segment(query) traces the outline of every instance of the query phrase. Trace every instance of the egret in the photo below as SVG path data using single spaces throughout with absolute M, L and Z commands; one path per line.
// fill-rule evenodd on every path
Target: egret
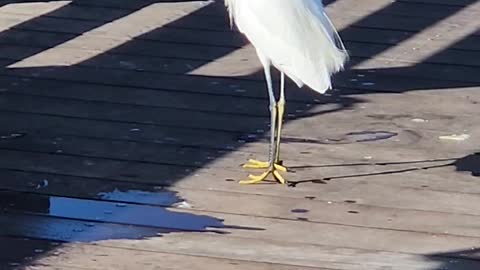
M 231 24 L 235 23 L 240 32 L 244 34 L 255 48 L 258 57 L 263 67 L 268 91 L 270 105 L 269 105 L 271 121 L 270 132 L 269 158 L 267 162 L 251 159 L 242 167 L 257 169 L 265 169 L 265 172 L 259 175 L 249 175 L 249 180 L 239 181 L 243 184 L 253 184 L 264 181 L 271 173 L 275 180 L 285 185 L 287 180 L 279 173 L 288 171 L 280 159 L 280 141 L 285 104 L 285 76 L 289 77 L 300 88 L 305 85 L 322 94 L 331 88 L 331 75 L 343 69 L 344 64 L 348 58 L 348 54 L 334 26 L 325 12 L 322 0 L 225 0 L 225 4 L 228 10 Z M 280 83 L 280 95 L 277 102 L 273 89 L 271 74 L 271 65 L 281 72 Z

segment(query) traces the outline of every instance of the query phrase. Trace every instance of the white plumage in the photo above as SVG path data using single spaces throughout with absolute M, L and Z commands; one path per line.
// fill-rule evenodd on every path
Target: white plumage
M 238 28 L 250 41 L 256 49 L 259 58 L 264 68 L 270 101 L 271 123 L 271 129 L 269 162 L 251 160 L 243 166 L 247 168 L 263 168 L 268 169 L 260 176 L 250 175 L 250 179 L 240 182 L 247 184 L 257 183 L 264 180 L 271 173 L 279 183 L 286 183 L 285 179 L 280 175 L 279 171 L 287 172 L 280 159 L 280 141 L 284 111 L 285 98 L 284 93 L 284 76 L 286 75 L 296 83 L 299 88 L 305 85 L 322 94 L 331 87 L 331 75 L 335 72 L 340 71 L 343 67 L 348 55 L 338 34 L 330 20 L 326 14 L 321 0 L 225 0 L 229 13 L 231 23 L 235 22 Z M 281 71 L 280 97 L 277 103 L 275 99 L 270 72 L 271 64 Z
M 305 84 L 317 92 L 323 93 L 331 87 L 331 74 L 342 69 L 347 56 L 346 51 L 336 31 L 325 12 L 321 0 L 226 0 L 226 5 L 229 10 L 231 21 L 236 23 L 239 30 L 246 36 L 256 49 L 259 57 L 263 64 L 270 63 L 289 77 L 300 87 Z

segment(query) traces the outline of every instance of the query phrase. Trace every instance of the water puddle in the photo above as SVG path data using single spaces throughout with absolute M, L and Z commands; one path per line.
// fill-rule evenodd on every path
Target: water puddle
M 8 140 L 20 138 L 26 136 L 26 133 L 22 133 L 18 132 L 20 133 L 13 133 L 0 135 L 0 140 Z
M 292 208 L 291 213 L 296 213 L 298 214 L 303 213 L 307 213 L 310 211 L 306 209 L 293 209 Z
M 118 201 L 134 203 L 145 204 L 151 204 L 165 206 L 173 205 L 182 201 L 182 199 L 174 192 L 158 187 L 155 192 L 151 191 L 136 190 L 132 190 L 122 191 L 116 188 L 110 192 L 102 192 L 98 193 L 98 198 L 105 200 Z
M 297 143 L 320 144 L 348 144 L 362 142 L 369 142 L 385 140 L 389 139 L 393 137 L 398 136 L 398 133 L 386 131 L 362 131 L 358 132 L 352 132 L 336 137 L 330 137 L 322 139 L 299 138 L 291 137 L 286 136 L 282 137 L 282 141 L 286 143 Z
M 367 142 L 385 140 L 394 137 L 398 135 L 398 133 L 391 132 L 385 131 L 364 131 L 360 132 L 352 132 L 347 134 L 344 138 L 345 139 L 349 141 L 356 142 Z
M 170 206 L 184 201 L 173 192 L 164 190 L 158 192 L 151 192 L 132 190 L 123 192 L 118 190 L 110 192 L 102 192 L 98 196 L 101 200 L 39 195 L 35 194 L 6 191 L 0 191 L 0 211 L 5 212 L 0 217 L 0 226 L 4 234 L 39 238 L 63 241 L 71 241 L 90 242 L 113 239 L 140 239 L 175 232 L 204 232 L 229 233 L 221 229 L 236 229 L 259 230 L 263 229 L 225 225 L 224 220 L 211 216 L 182 211 L 183 210 L 161 207 L 157 205 Z
M 57 217 L 100 221 L 112 223 L 117 223 L 142 226 L 165 228 L 176 230 L 195 231 L 205 231 L 209 228 L 224 228 L 223 221 L 213 217 L 181 212 L 175 212 L 169 209 L 154 206 L 119 203 L 57 197 L 50 197 L 50 202 L 49 215 Z

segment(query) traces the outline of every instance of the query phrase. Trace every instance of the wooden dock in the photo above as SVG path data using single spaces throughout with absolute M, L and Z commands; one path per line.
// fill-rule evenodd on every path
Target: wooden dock
M 287 108 L 282 155 L 291 171 L 285 175 L 291 187 L 273 184 L 242 186 L 236 182 L 249 174 L 239 166 L 250 158 L 263 158 L 267 155 L 269 115 L 263 74 L 253 49 L 238 32 L 230 29 L 222 1 L 112 0 L 79 0 L 40 2 L 25 0 L 0 0 L 0 269 L 61 270 L 73 269 L 118 270 L 190 269 L 201 270 L 312 269 L 331 270 L 480 270 L 480 1 L 470 0 L 346 0 L 326 1 L 328 11 L 352 56 L 347 70 L 335 76 L 334 89 L 324 96 L 288 84 Z

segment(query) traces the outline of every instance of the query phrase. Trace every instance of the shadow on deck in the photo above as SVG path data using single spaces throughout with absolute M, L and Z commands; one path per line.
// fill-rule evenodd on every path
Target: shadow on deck
M 22 23 L 0 33 L 0 48 L 10 53 L 0 56 L 0 81 L 5 86 L 0 99 L 1 120 L 4 125 L 0 131 L 1 167 L 0 196 L 2 236 L 15 237 L 0 244 L 12 268 L 29 263 L 56 246 L 47 241 L 31 247 L 24 246 L 21 237 L 59 241 L 92 241 L 123 238 L 131 239 L 147 237 L 174 231 L 203 231 L 209 228 L 263 229 L 230 226 L 213 217 L 174 212 L 160 207 L 174 206 L 184 201 L 165 188 L 247 143 L 263 139 L 268 115 L 262 72 L 234 78 L 224 78 L 188 75 L 194 70 L 233 52 L 246 44 L 238 33 L 230 31 L 220 3 L 207 5 L 190 14 L 73 66 L 8 67 L 13 64 L 78 37 L 87 32 L 157 3 L 190 1 L 118 1 L 101 9 L 102 18 L 80 13 L 94 2 L 78 0 L 44 15 Z M 471 35 L 417 64 L 402 68 L 351 70 L 337 76 L 336 81 L 341 91 L 334 91 L 331 96 L 319 96 L 306 89 L 288 91 L 289 113 L 288 121 L 352 108 L 363 101 L 350 95 L 382 92 L 393 93 L 430 89 L 453 90 L 457 88 L 479 86 L 478 59 L 461 58 L 455 66 L 442 66 L 437 63 L 447 63 L 464 52 L 477 49 L 478 35 Z M 430 16 L 412 17 L 409 24 L 395 25 L 389 14 L 405 13 L 405 2 L 397 1 L 355 23 L 340 33 L 352 47 L 352 65 L 358 64 L 379 54 L 476 2 L 472 0 L 456 5 Z M 478 154 L 452 161 L 459 171 L 470 171 L 478 177 Z M 312 114 L 308 105 L 313 98 L 319 101 L 314 105 L 328 108 Z M 387 23 L 393 30 L 387 35 L 373 26 Z M 361 81 L 353 83 L 350 79 L 358 74 L 365 75 Z M 111 215 L 127 204 L 130 210 Z M 380 33 L 376 37 L 362 34 L 367 31 Z M 1 1 L 1 5 L 30 1 Z M 452 254 L 437 254 L 428 258 L 448 257 Z M 372 46 L 367 50 L 368 44 L 380 42 L 382 46 Z M 449 78 L 431 80 L 444 74 Z M 429 5 L 419 5 L 419 10 L 426 9 Z M 364 82 L 376 82 L 370 86 Z M 366 40 L 358 42 L 360 36 Z

